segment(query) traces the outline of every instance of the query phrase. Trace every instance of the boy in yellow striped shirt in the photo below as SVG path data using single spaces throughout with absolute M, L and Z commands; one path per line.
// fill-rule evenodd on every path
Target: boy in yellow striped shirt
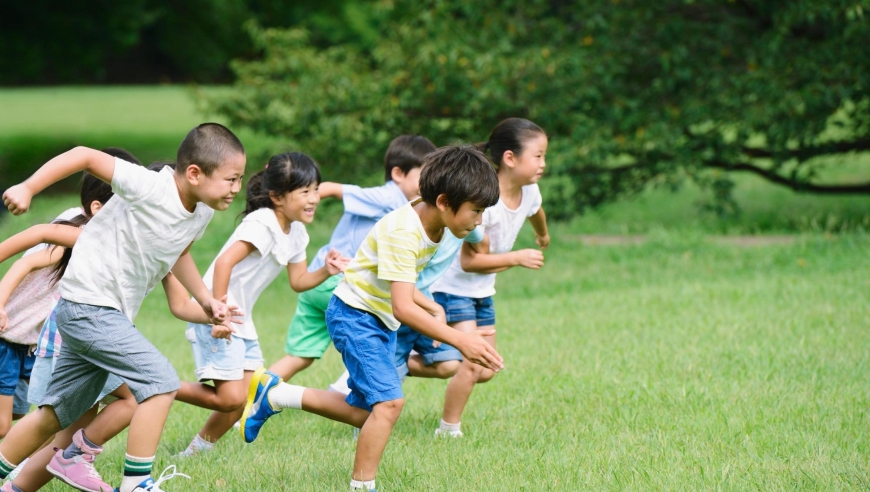
M 254 374 L 242 422 L 242 432 L 247 443 L 254 441 L 266 419 L 285 408 L 300 409 L 360 428 L 350 490 L 374 490 L 376 471 L 392 430 L 404 404 L 401 383 L 393 362 L 397 330 L 402 323 L 431 338 L 454 346 L 470 361 L 496 371 L 503 369 L 502 357 L 482 338 L 494 335 L 494 330 L 465 333 L 453 329 L 433 314 L 444 312 L 415 288 L 416 277 L 434 254 L 446 228 L 458 238 L 464 237 L 481 223 L 483 210 L 497 203 L 499 194 L 497 175 L 486 157 L 474 147 L 443 147 L 426 156 L 420 180 L 421 198 L 387 215 L 375 225 L 346 269 L 345 276 L 336 289 L 326 314 L 329 333 L 349 372 L 350 395 L 287 384 L 270 372 L 261 370 Z

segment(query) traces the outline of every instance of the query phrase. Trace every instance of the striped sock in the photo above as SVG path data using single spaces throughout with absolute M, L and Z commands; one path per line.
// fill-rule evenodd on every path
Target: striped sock
M 125 455 L 124 470 L 124 476 L 149 476 L 151 473 L 154 456 L 146 458 L 132 456 L 128 454 Z
M 0 481 L 6 478 L 17 466 L 11 463 L 0 453 Z

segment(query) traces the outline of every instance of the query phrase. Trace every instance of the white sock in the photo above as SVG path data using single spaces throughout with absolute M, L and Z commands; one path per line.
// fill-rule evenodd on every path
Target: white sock
M 208 441 L 204 439 L 198 434 L 197 434 L 189 445 L 185 451 L 185 455 L 193 455 L 201 452 L 205 452 L 210 451 L 214 447 L 214 443 Z
M 352 491 L 356 491 L 363 490 L 367 491 L 370 490 L 375 490 L 375 480 L 367 481 L 360 481 L 352 479 L 350 483 L 350 487 Z
M 121 484 L 119 490 L 121 492 L 132 492 L 138 485 L 144 481 L 149 478 L 149 475 L 144 475 L 140 476 L 123 476 Z
M 285 383 L 281 383 L 270 390 L 267 396 L 269 402 L 272 408 L 276 410 L 287 408 L 296 409 L 301 409 L 302 405 L 302 395 L 306 388 L 301 386 L 293 385 Z
M 439 428 L 443 431 L 451 432 L 456 431 L 461 431 L 461 422 L 453 424 L 447 422 L 441 419 Z

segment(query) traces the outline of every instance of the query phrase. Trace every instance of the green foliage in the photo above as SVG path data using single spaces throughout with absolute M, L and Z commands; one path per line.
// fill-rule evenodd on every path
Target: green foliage
M 329 164 L 347 179 L 373 175 L 388 141 L 398 133 L 421 133 L 437 143 L 484 140 L 492 127 L 505 116 L 523 116 L 538 122 L 551 136 L 545 196 L 551 215 L 562 219 L 653 185 L 677 186 L 687 178 L 712 187 L 717 211 L 733 210 L 728 176 L 708 174 L 711 169 L 750 172 L 795 190 L 818 193 L 868 193 L 870 184 L 820 183 L 820 167 L 849 160 L 852 152 L 870 150 L 870 62 L 865 51 L 870 42 L 870 3 L 836 1 L 808 2 L 603 0 L 584 2 L 526 1 L 380 0 L 368 12 L 368 20 L 381 34 L 370 49 L 349 42 L 322 49 L 305 29 L 250 28 L 261 59 L 233 64 L 238 79 L 232 96 L 212 99 L 210 106 L 237 124 L 289 139 Z

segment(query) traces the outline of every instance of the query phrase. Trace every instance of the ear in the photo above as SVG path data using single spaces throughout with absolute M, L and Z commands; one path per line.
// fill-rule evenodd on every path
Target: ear
M 93 217 L 102 207 L 103 206 L 101 202 L 97 200 L 95 200 L 90 203 L 89 207 L 90 216 Z
M 282 203 L 284 199 L 284 195 L 279 195 L 273 191 L 269 191 L 269 197 L 274 205 L 279 207 Z
M 401 183 L 404 179 L 406 175 L 398 166 L 391 168 L 391 179 L 397 184 Z
M 509 168 L 514 168 L 516 164 L 516 156 L 512 150 L 506 150 L 503 154 L 502 159 L 502 163 Z
M 185 177 L 191 184 L 196 185 L 200 184 L 200 182 L 205 176 L 205 175 L 201 168 L 196 164 L 189 164 L 185 171 Z
M 442 212 L 447 212 L 448 210 L 452 210 L 449 205 L 449 203 L 446 194 L 439 194 L 436 200 L 436 207 Z

